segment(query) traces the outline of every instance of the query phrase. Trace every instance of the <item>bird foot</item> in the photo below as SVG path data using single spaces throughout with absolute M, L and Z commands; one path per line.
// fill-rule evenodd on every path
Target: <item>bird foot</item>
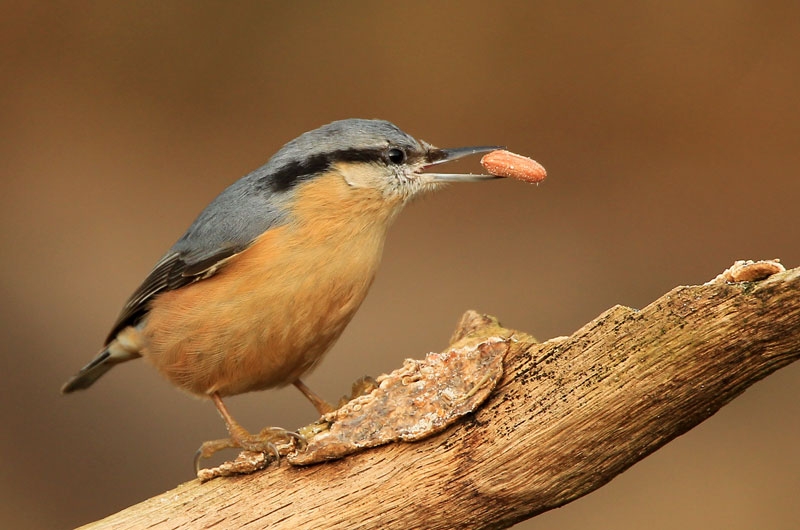
M 369 376 L 363 376 L 353 383 L 351 389 L 351 393 L 341 397 L 337 405 L 336 410 L 342 407 L 347 403 L 360 396 L 368 394 L 380 386 L 375 379 Z
M 252 434 L 243 429 L 232 429 L 229 438 L 207 441 L 203 443 L 195 454 L 194 463 L 195 471 L 199 474 L 201 461 L 210 457 L 221 450 L 229 448 L 238 448 L 255 453 L 262 453 L 273 458 L 279 463 L 281 454 L 285 454 L 298 445 L 302 447 L 306 444 L 305 438 L 298 433 L 281 428 L 273 427 L 267 427 L 257 434 Z

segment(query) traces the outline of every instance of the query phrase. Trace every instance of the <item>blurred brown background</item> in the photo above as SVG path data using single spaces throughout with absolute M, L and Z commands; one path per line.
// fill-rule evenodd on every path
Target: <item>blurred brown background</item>
M 456 186 L 411 206 L 393 227 L 377 282 L 360 312 L 309 384 L 333 400 L 358 376 L 392 370 L 406 358 L 442 348 L 462 311 L 472 308 L 498 315 L 505 324 L 545 338 L 570 333 L 615 303 L 642 307 L 676 285 L 706 282 L 738 258 L 781 258 L 788 267 L 800 265 L 798 209 L 800 153 L 800 3 L 672 2 L 541 5 L 520 2 L 386 3 L 67 2 L 3 3 L 0 98 L 2 368 L 0 528 L 66 528 L 101 517 L 192 478 L 191 457 L 201 441 L 225 434 L 214 407 L 175 391 L 142 361 L 117 369 L 88 392 L 64 398 L 57 391 L 64 380 L 94 355 L 123 302 L 199 211 L 230 182 L 261 164 L 287 140 L 333 119 L 379 116 L 438 146 L 498 143 L 541 160 L 551 176 L 538 187 L 510 181 Z M 798 528 L 800 405 L 800 366 L 790 366 L 759 383 L 703 425 L 676 440 L 600 490 L 566 507 L 522 524 L 518 528 Z M 268 424 L 296 427 L 314 420 L 313 409 L 293 388 L 230 399 L 231 410 L 251 430 Z

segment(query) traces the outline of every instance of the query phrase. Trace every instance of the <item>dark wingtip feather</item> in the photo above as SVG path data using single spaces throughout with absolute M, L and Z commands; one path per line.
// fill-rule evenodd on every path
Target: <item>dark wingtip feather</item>
M 113 367 L 113 363 L 109 362 L 110 354 L 109 350 L 104 350 L 88 364 L 82 368 L 61 387 L 61 394 L 68 394 L 78 390 L 82 390 L 88 388 L 98 379 Z

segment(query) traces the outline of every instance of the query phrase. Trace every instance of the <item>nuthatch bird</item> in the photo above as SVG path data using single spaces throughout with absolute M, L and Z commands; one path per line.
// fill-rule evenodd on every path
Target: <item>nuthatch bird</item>
M 223 447 L 237 447 L 254 451 L 274 451 L 274 442 L 298 435 L 281 429 L 268 429 L 251 435 L 231 417 L 222 401 L 222 397 L 291 384 L 297 386 L 322 414 L 332 409 L 299 380 L 314 367 L 343 331 L 364 298 L 375 276 L 389 226 L 409 200 L 451 181 L 474 181 L 496 178 L 489 175 L 429 173 L 430 167 L 468 155 L 496 150 L 496 146 L 440 149 L 410 136 L 388 121 L 352 119 L 337 121 L 304 134 L 283 146 L 266 164 L 229 186 L 204 210 L 184 234 L 160 260 L 123 307 L 99 354 L 62 387 L 64 394 L 87 388 L 116 364 L 143 357 L 177 387 L 213 401 L 226 424 L 231 439 L 206 442 L 200 449 L 204 457 Z

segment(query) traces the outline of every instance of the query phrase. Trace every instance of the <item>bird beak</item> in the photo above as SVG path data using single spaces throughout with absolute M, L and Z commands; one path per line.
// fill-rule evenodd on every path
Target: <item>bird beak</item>
M 459 159 L 474 154 L 486 153 L 504 148 L 500 146 L 478 146 L 476 147 L 466 147 L 446 149 L 430 148 L 427 153 L 426 159 L 427 163 L 423 167 L 419 169 L 419 174 L 429 178 L 434 182 L 470 182 L 490 180 L 500 178 L 494 175 L 482 174 L 437 173 L 431 173 L 427 172 L 428 169 L 439 164 Z

